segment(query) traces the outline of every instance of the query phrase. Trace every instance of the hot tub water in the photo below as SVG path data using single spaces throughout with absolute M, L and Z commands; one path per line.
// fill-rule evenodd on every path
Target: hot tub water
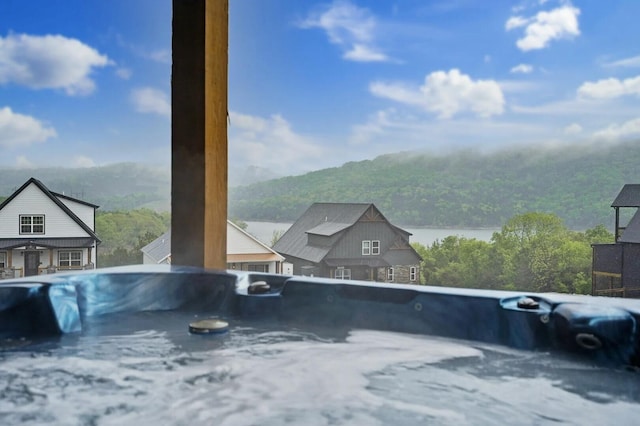
M 284 328 L 273 323 L 228 318 L 230 332 L 217 336 L 188 334 L 188 323 L 205 316 L 173 311 L 105 315 L 89 319 L 81 334 L 71 334 L 0 352 L 0 424 L 193 425 L 334 425 L 497 424 L 524 425 L 562 422 L 566 424 L 636 424 L 640 409 L 640 378 L 636 372 L 595 367 L 545 352 L 531 352 L 466 341 L 418 335 L 348 328 Z

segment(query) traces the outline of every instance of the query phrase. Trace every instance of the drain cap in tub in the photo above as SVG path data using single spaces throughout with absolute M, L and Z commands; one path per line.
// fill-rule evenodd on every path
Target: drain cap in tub
M 202 320 L 196 321 L 189 324 L 189 332 L 195 334 L 221 334 L 227 332 L 229 328 L 228 322 L 218 319 L 206 319 Z

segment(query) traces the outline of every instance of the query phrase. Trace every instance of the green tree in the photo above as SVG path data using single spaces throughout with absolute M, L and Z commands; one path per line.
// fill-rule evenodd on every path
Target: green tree
M 231 221 L 233 223 L 240 228 L 245 231 L 247 230 L 248 226 L 248 224 L 240 219 L 238 218 L 232 218 Z
M 565 227 L 561 219 L 553 214 L 534 212 L 514 216 L 487 242 L 450 236 L 427 247 L 414 243 L 414 247 L 423 259 L 421 266 L 424 284 L 458 287 L 515 290 L 537 292 L 565 292 L 586 294 L 590 293 L 591 244 L 595 241 L 611 241 L 613 237 L 604 227 L 598 226 L 583 233 L 572 231 Z
M 280 238 L 284 235 L 285 231 L 283 230 L 274 230 L 272 233 L 271 239 L 270 242 L 270 247 L 273 247 Z

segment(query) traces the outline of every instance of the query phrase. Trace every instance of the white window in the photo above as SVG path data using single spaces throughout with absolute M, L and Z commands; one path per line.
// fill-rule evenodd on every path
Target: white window
M 371 241 L 369 240 L 363 240 L 362 243 L 362 254 L 363 256 L 370 255 L 371 253 Z
M 61 268 L 67 268 L 71 269 L 76 268 L 82 268 L 82 251 L 58 251 L 59 261 L 58 266 Z
M 410 281 L 412 281 L 412 282 L 417 280 L 417 267 L 413 266 L 411 267 L 410 268 Z
M 343 267 L 338 267 L 335 271 L 334 278 L 339 279 L 347 280 L 351 279 L 351 271 L 350 269 L 346 269 Z
M 0 268 L 6 268 L 7 266 L 7 253 L 5 252 L 0 252 Z
M 387 271 L 387 281 L 389 282 L 393 282 L 394 280 L 394 269 L 393 267 L 389 267 Z
M 20 234 L 44 234 L 44 215 L 19 215 L 20 229 Z
M 371 243 L 371 254 L 374 255 L 379 255 L 380 253 L 380 241 L 378 240 L 373 240 Z

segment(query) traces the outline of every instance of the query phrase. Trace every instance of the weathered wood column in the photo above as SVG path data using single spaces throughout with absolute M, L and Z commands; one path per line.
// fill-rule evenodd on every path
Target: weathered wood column
M 210 268 L 226 268 L 227 170 L 227 84 L 228 44 L 228 0 L 173 0 L 172 75 L 172 222 L 171 246 L 173 264 L 199 266 Z

